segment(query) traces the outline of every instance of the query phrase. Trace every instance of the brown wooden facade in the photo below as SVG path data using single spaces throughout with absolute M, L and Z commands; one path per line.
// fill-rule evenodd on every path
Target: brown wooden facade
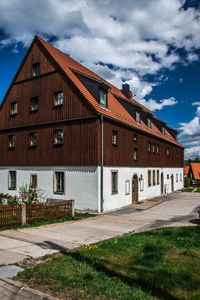
M 96 166 L 101 164 L 101 130 L 100 117 L 72 83 L 68 77 L 63 74 L 57 66 L 36 42 L 28 53 L 19 71 L 7 93 L 0 110 L 0 166 L 81 166 Z M 174 144 L 150 135 L 114 120 L 104 117 L 104 166 L 157 167 L 183 167 L 183 148 L 179 147 Z M 63 129 L 64 136 L 62 145 L 54 145 L 54 130 L 59 128 Z M 54 102 L 55 92 L 63 90 L 63 105 L 56 107 Z M 30 132 L 37 132 L 37 146 L 33 148 L 29 144 L 29 138 Z M 32 64 L 40 62 L 41 75 L 34 77 L 32 75 Z M 31 111 L 31 97 L 38 97 L 39 110 L 35 111 Z M 12 149 L 8 149 L 8 136 L 11 134 L 15 135 L 15 147 Z M 11 103 L 17 102 L 17 115 L 10 115 Z M 117 130 L 117 145 L 112 145 L 112 134 L 113 130 Z M 149 142 L 156 147 L 159 145 L 159 152 L 148 151 L 148 146 Z M 137 149 L 137 159 L 134 160 L 133 155 L 134 149 Z M 137 134 L 137 142 L 133 139 L 134 134 Z M 167 149 L 169 149 L 169 155 L 167 155 Z

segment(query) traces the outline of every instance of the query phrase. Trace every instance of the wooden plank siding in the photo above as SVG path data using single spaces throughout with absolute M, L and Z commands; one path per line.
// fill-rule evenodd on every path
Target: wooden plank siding
M 104 121 L 104 166 L 117 166 L 140 167 L 183 167 L 183 149 L 172 144 L 156 138 L 128 127 L 124 126 L 105 118 Z M 112 133 L 113 129 L 117 131 L 117 145 L 112 145 Z M 156 147 L 159 143 L 159 153 L 152 153 L 152 146 L 154 142 Z M 137 148 L 137 161 L 133 159 L 134 148 Z M 151 142 L 151 152 L 148 152 L 148 143 Z M 134 134 L 137 134 L 137 142 L 134 142 Z M 167 156 L 167 148 L 169 148 L 169 154 L 171 155 Z M 176 151 L 178 151 L 178 159 L 176 156 Z
M 95 118 L 93 119 L 87 119 L 80 121 L 76 121 L 68 123 L 62 123 L 55 125 L 50 124 L 45 126 L 37 126 L 30 129 L 28 127 L 23 129 L 9 131 L 9 134 L 15 134 L 15 142 L 16 146 L 13 150 L 8 149 L 8 132 L 0 133 L 0 165 L 3 166 L 87 166 L 92 165 L 94 166 L 100 164 L 98 157 L 98 142 L 99 120 Z M 64 140 L 63 145 L 54 145 L 54 129 L 63 129 Z M 33 148 L 29 147 L 29 134 L 34 131 L 37 131 L 37 146 Z

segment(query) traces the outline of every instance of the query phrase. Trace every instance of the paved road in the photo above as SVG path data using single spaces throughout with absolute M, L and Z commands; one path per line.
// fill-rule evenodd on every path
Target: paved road
M 0 232 L 0 265 L 9 264 L 21 261 L 26 258 L 31 257 L 36 258 L 62 250 L 75 248 L 84 245 L 97 242 L 127 233 L 144 231 L 153 228 L 167 226 L 176 226 L 195 225 L 188 221 L 194 219 L 194 223 L 198 223 L 198 220 L 197 207 L 200 207 L 200 193 L 182 193 L 180 192 L 165 196 L 163 202 L 148 209 L 141 209 L 141 205 L 137 205 L 114 212 L 107 213 L 96 217 L 72 223 L 64 223 L 45 226 L 34 228 L 29 228 L 16 230 L 12 230 Z M 145 207 L 145 203 L 142 205 Z

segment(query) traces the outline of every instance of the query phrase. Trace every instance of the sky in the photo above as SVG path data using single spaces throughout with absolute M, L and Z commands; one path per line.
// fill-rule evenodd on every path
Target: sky
M 111 83 L 120 88 L 124 82 L 129 83 L 135 99 L 153 111 L 158 118 L 166 122 L 169 126 L 179 130 L 179 140 L 185 146 L 185 159 L 200 157 L 200 94 L 199 90 L 200 82 L 200 0 L 74 0 L 0 0 L 0 102 L 1 102 L 35 34 L 37 34 Z

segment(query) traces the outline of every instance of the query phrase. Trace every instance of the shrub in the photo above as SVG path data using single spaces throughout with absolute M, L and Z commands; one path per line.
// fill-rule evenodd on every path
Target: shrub
M 41 201 L 43 199 L 43 195 L 44 191 L 39 188 L 35 187 L 26 184 L 19 187 L 19 192 L 21 200 L 26 203 L 32 203 Z
M 185 177 L 184 180 L 184 187 L 189 187 L 190 185 L 190 178 L 189 177 Z
M 200 179 L 197 179 L 196 182 L 197 187 L 200 187 Z

